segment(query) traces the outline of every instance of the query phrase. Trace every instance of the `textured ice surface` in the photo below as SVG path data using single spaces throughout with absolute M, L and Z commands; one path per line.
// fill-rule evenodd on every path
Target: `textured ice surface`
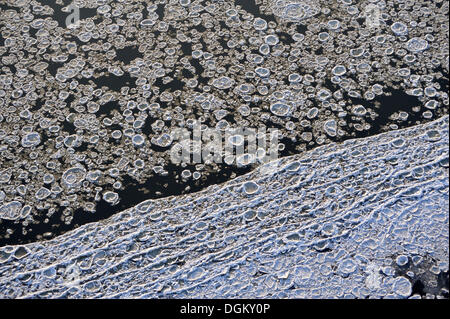
M 286 20 L 294 22 L 299 22 L 303 20 L 307 19 L 316 15 L 320 12 L 320 7 L 317 1 L 309 0 L 275 0 L 271 2 L 272 10 L 274 15 Z
M 408 297 L 412 294 L 414 282 L 419 279 L 429 289 L 438 288 L 437 275 L 448 270 L 449 247 L 448 138 L 448 115 L 434 122 L 367 138 L 322 146 L 304 154 L 281 159 L 221 185 L 212 186 L 198 193 L 156 200 L 149 200 L 101 222 L 87 224 L 52 240 L 19 246 L 8 246 L 0 249 L 0 297 L 102 297 L 106 298 L 147 297 L 288 297 L 292 298 L 373 297 Z

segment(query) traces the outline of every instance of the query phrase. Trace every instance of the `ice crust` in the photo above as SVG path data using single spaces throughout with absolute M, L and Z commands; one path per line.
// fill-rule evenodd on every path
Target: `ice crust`
M 0 248 L 0 298 L 277 298 L 301 298 L 386 297 L 403 298 L 411 296 L 414 278 L 433 281 L 433 274 L 448 271 L 449 248 L 448 127 L 449 118 L 446 116 L 433 122 L 366 138 L 349 140 L 341 144 L 329 144 L 299 155 L 288 157 L 269 163 L 224 184 L 212 186 L 198 193 L 145 201 L 106 220 L 85 225 L 49 241 Z M 396 260 L 416 273 L 408 278 L 397 265 Z

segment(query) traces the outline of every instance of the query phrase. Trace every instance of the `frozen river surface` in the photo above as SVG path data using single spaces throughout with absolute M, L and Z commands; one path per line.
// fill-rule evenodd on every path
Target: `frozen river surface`
M 0 298 L 54 298 L 59 297 L 88 298 L 216 298 L 243 297 L 294 298 L 391 297 L 402 298 L 423 295 L 445 296 L 445 274 L 448 270 L 449 249 L 448 136 L 448 115 L 434 122 L 370 137 L 320 147 L 301 155 L 292 156 L 268 164 L 224 184 L 212 186 L 198 193 L 147 201 L 100 222 L 88 224 L 48 241 L 0 248 Z

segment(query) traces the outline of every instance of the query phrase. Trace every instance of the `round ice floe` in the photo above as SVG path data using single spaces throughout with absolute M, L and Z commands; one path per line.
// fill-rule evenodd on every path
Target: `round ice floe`
M 408 50 L 415 53 L 423 51 L 427 49 L 428 47 L 428 41 L 424 39 L 415 37 L 409 40 L 406 45 Z
M 55 179 L 53 175 L 51 174 L 46 174 L 43 176 L 43 180 L 44 184 L 49 184 L 53 183 Z
M 425 95 L 429 97 L 431 97 L 435 96 L 437 92 L 436 88 L 432 87 L 426 87 L 424 90 Z
M 295 1 L 289 0 L 283 0 L 281 1 L 275 1 L 272 9 L 274 14 L 279 17 L 286 20 L 296 22 L 309 18 L 319 13 L 320 9 L 315 1 L 305 0 L 299 0 Z
M 213 80 L 213 86 L 219 89 L 227 89 L 231 87 L 233 85 L 234 81 L 234 80 L 229 77 L 225 76 L 222 76 Z
M 10 181 L 11 177 L 12 174 L 10 169 L 5 169 L 1 171 L 0 172 L 0 183 L 8 183 Z
M 328 135 L 333 137 L 337 135 L 337 124 L 335 120 L 333 119 L 326 121 L 323 126 L 324 130 Z
M 251 195 L 257 193 L 259 189 L 259 185 L 258 185 L 254 182 L 251 181 L 249 182 L 244 183 L 243 188 L 244 192 L 248 195 Z
M 260 148 L 257 149 L 256 152 L 255 156 L 256 158 L 259 162 L 263 162 L 267 154 L 266 150 L 265 149 L 260 147 Z
M 255 70 L 255 72 L 258 76 L 262 77 L 266 77 L 270 75 L 270 70 L 266 68 L 261 67 L 257 67 Z
M 253 27 L 257 30 L 265 30 L 267 27 L 267 23 L 264 19 L 260 18 L 256 18 L 253 23 Z
M 255 159 L 255 155 L 254 154 L 246 153 L 236 157 L 236 165 L 242 167 L 242 166 L 246 166 L 251 164 L 254 163 Z
M 31 213 L 32 209 L 33 208 L 29 205 L 25 205 L 21 210 L 20 212 L 20 216 L 21 218 L 25 218 Z
M 330 37 L 329 33 L 327 32 L 320 32 L 318 36 L 319 40 L 319 41 L 323 42 L 328 40 Z
M 31 132 L 24 136 L 21 141 L 21 145 L 24 147 L 30 147 L 37 146 L 41 141 L 41 139 L 39 133 L 35 132 Z
M 143 27 L 148 27 L 152 26 L 157 22 L 151 19 L 145 19 L 141 21 L 140 24 Z
M 0 207 L 0 219 L 14 220 L 19 218 L 22 205 L 20 202 L 16 201 L 12 201 L 10 202 L 5 204 L 1 206 Z
M 430 141 L 438 141 L 442 138 L 440 132 L 436 130 L 430 130 L 426 132 L 426 139 Z
M 270 106 L 270 111 L 274 114 L 278 116 L 286 116 L 289 114 L 290 110 L 290 106 L 284 103 L 280 102 L 276 102 Z
M 331 97 L 331 92 L 329 90 L 325 89 L 321 89 L 317 94 L 317 98 L 322 101 L 324 101 Z
M 190 170 L 186 169 L 181 172 L 181 176 L 183 179 L 187 179 L 191 177 L 192 176 L 192 172 Z
M 278 36 L 272 34 L 265 37 L 265 43 L 271 46 L 273 46 L 279 43 L 279 39 Z
M 38 18 L 40 19 L 36 19 L 31 23 L 31 27 L 36 28 L 34 29 L 38 29 L 42 28 L 45 24 L 45 20 Z
M 412 285 L 410 281 L 406 278 L 401 276 L 394 279 L 393 286 L 392 286 L 394 293 L 395 293 L 403 297 L 407 297 L 411 295 L 412 291 Z
M 296 73 L 291 73 L 288 77 L 288 81 L 292 83 L 297 83 L 301 81 L 302 80 L 302 76 L 300 74 Z
M 92 32 L 81 32 L 80 34 L 79 32 L 78 39 L 82 42 L 89 42 L 91 40 L 92 36 Z
M 396 264 L 399 266 L 405 266 L 408 262 L 408 257 L 405 255 L 401 255 L 396 258 Z
M 244 136 L 242 135 L 233 135 L 228 138 L 228 142 L 234 146 L 239 146 L 243 144 L 244 142 Z
M 406 25 L 407 24 L 405 24 L 401 22 L 395 22 L 391 25 L 391 29 L 394 34 L 399 35 L 405 35 L 408 33 L 408 29 Z
M 303 132 L 301 135 L 301 137 L 304 141 L 309 142 L 312 140 L 313 136 L 311 132 Z
M 251 221 L 255 219 L 257 215 L 256 211 L 252 210 L 247 210 L 243 215 L 244 220 L 247 221 Z
M 259 52 L 264 55 L 268 55 L 270 52 L 270 48 L 268 44 L 262 44 L 259 49 Z
M 340 26 L 340 21 L 338 20 L 332 19 L 334 20 L 329 20 L 327 24 L 328 28 L 332 30 L 337 30 Z
M 423 111 L 422 116 L 426 119 L 431 119 L 433 115 L 433 113 L 429 110 L 428 110 L 424 112 Z
M 347 71 L 345 66 L 343 65 L 336 65 L 332 70 L 333 75 L 340 76 L 345 74 L 346 72 Z
M 136 134 L 132 137 L 132 141 L 133 145 L 138 147 L 143 145 L 145 143 L 145 139 L 143 135 L 141 134 Z
M 365 51 L 366 50 L 362 47 L 354 49 L 352 49 L 350 51 L 351 56 L 355 57 L 359 57 L 363 55 Z
M 391 142 L 392 146 L 397 147 L 395 148 L 400 148 L 404 146 L 405 144 L 405 140 L 402 138 L 398 138 L 396 139 Z
M 51 194 L 50 190 L 44 187 L 41 187 L 35 194 L 35 198 L 38 200 L 42 200 L 50 196 Z
M 87 170 L 82 167 L 76 166 L 68 169 L 63 173 L 62 178 L 62 179 L 66 186 L 70 187 L 72 186 L 76 186 L 84 180 L 86 175 L 86 171 Z
M 196 171 L 192 173 L 192 177 L 194 180 L 198 180 L 202 175 L 200 172 Z
M 246 105 L 242 105 L 242 106 L 238 108 L 238 112 L 243 116 L 247 116 L 250 115 L 251 111 L 249 107 Z
M 104 199 L 107 203 L 112 204 L 112 205 L 117 203 L 119 198 L 118 194 L 114 192 L 110 191 L 106 191 L 103 195 L 103 201 Z
M 162 147 L 167 147 L 171 145 L 173 141 L 173 137 L 169 134 L 165 133 L 156 138 L 152 138 L 151 142 L 156 145 Z
M 189 6 L 191 4 L 191 0 L 179 0 L 180 5 L 183 6 Z
M 102 176 L 102 172 L 99 170 L 92 170 L 94 171 L 89 171 L 86 176 L 86 178 L 89 182 L 94 183 L 98 182 L 101 176 Z
M 320 110 L 316 107 L 312 107 L 314 108 L 309 109 L 306 115 L 308 119 L 313 119 L 318 115 L 319 111 Z
M 192 52 L 192 56 L 194 59 L 198 59 L 202 57 L 203 56 L 203 52 L 199 50 L 195 50 L 193 51 Z
M 107 4 L 103 5 L 102 5 L 97 8 L 97 12 L 100 14 L 104 14 L 110 11 L 111 11 L 111 6 Z
M 363 106 L 361 105 L 357 105 L 352 108 L 352 114 L 353 114 L 357 116 L 364 116 L 367 112 L 366 108 Z

